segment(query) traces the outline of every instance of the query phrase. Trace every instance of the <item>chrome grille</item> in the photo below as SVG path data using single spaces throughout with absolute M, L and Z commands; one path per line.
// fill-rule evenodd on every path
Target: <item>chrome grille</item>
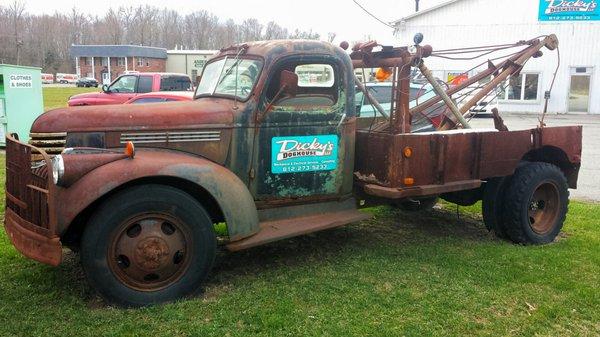
M 121 136 L 120 143 L 123 144 L 129 141 L 135 142 L 133 144 L 140 143 L 163 143 L 167 141 L 167 134 L 163 132 L 159 133 L 123 133 Z
M 67 134 L 65 131 L 60 133 L 30 133 L 30 137 L 29 144 L 45 151 L 48 155 L 52 156 L 60 154 L 64 149 L 66 145 L 66 138 Z M 31 158 L 32 161 L 38 161 L 43 159 L 40 153 L 36 151 L 32 151 Z
M 193 142 L 216 141 L 220 141 L 220 131 L 193 131 L 187 132 L 184 131 L 180 132 L 159 132 L 147 133 L 149 132 L 141 133 L 123 133 L 120 139 L 120 143 L 123 144 L 129 141 L 142 144 L 145 143 L 157 143 L 180 142 Z
M 181 142 L 204 141 L 220 141 L 220 131 L 198 131 L 196 132 L 172 132 L 168 133 L 168 140 L 171 142 Z

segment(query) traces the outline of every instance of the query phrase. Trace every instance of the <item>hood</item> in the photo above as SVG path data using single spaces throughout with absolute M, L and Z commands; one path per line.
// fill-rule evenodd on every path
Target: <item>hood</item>
M 106 96 L 106 94 L 102 92 L 95 92 L 91 93 L 87 93 L 77 94 L 70 97 L 69 100 L 77 99 L 81 99 L 100 98 L 105 98 Z M 79 81 L 88 81 L 84 79 L 82 80 Z
M 80 106 L 56 109 L 47 112 L 39 116 L 34 122 L 31 129 L 32 133 L 68 132 L 105 131 L 119 131 L 126 130 L 130 131 L 147 130 L 186 129 L 210 125 L 225 127 L 233 124 L 232 101 L 212 98 L 205 98 L 195 101 L 191 101 L 147 104 Z

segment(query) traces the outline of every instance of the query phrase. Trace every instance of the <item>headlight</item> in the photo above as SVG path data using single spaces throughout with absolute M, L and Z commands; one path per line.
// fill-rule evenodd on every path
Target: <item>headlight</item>
M 52 171 L 53 181 L 56 185 L 57 184 L 61 181 L 64 175 L 65 170 L 63 157 L 61 155 L 57 155 L 52 158 Z

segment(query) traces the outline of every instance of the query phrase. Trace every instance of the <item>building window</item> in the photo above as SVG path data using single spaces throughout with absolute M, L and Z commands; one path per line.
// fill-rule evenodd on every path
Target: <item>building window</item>
M 125 58 L 121 57 L 120 57 L 116 60 L 118 60 L 117 63 L 118 66 L 123 67 L 125 66 Z
M 504 90 L 500 92 L 499 98 L 510 101 L 538 101 L 539 83 L 539 74 L 535 73 L 531 73 L 523 74 L 523 73 L 516 77 L 511 77 L 506 81 Z
M 104 66 L 108 66 L 108 59 L 107 57 L 103 57 L 102 59 L 101 57 L 101 65 Z
M 141 57 L 137 58 L 137 66 L 141 67 L 144 66 L 145 63 L 145 59 Z

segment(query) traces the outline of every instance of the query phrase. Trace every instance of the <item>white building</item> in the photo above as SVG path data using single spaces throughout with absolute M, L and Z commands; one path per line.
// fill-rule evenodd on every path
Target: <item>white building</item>
M 189 75 L 195 84 L 198 76 L 201 75 L 203 68 L 207 61 L 219 51 L 216 50 L 167 50 L 166 72 L 184 73 Z
M 553 33 L 558 36 L 560 48 L 560 65 L 547 110 L 554 113 L 585 113 L 600 114 L 600 10 L 596 0 L 563 1 L 554 0 L 453 0 L 405 17 L 395 22 L 396 35 L 403 43 L 410 44 L 415 33 L 419 32 L 424 34 L 423 44 L 429 44 L 436 50 L 473 46 L 478 46 L 511 43 Z M 499 105 L 500 111 L 537 113 L 543 111 L 545 91 L 549 89 L 553 74 L 556 70 L 557 58 L 556 52 L 549 51 L 543 48 L 543 57 L 529 60 L 519 77 L 507 81 L 507 89 L 502 94 Z M 426 59 L 427 66 L 438 76 L 447 80 L 448 76 L 465 71 L 478 62 L 451 61 L 434 57 Z

